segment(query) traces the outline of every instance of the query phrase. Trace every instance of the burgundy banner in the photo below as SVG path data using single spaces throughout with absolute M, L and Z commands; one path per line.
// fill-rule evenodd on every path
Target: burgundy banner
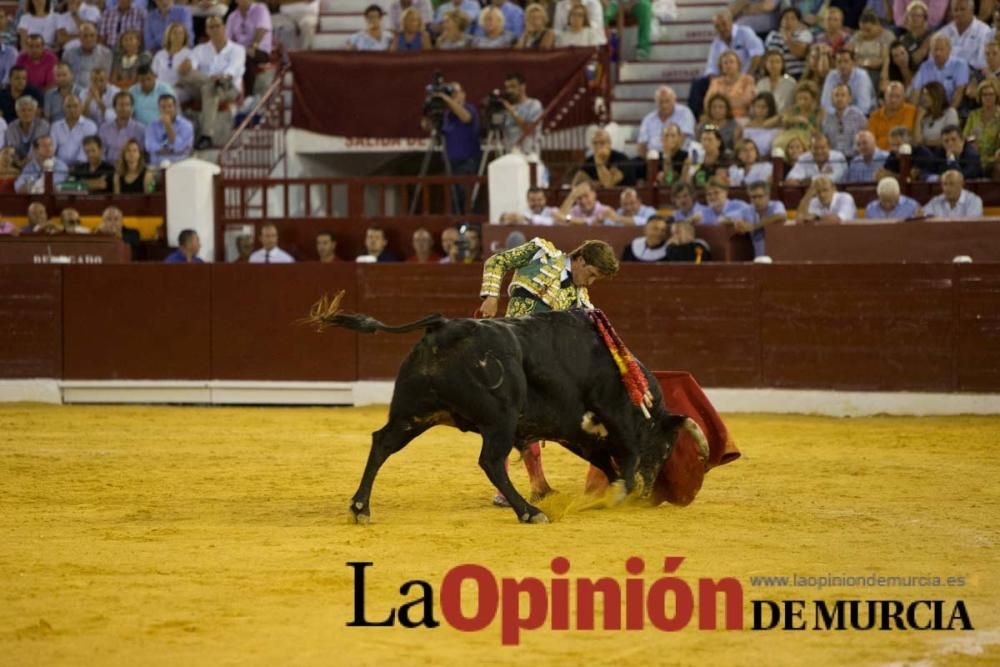
M 525 75 L 528 95 L 547 105 L 595 54 L 593 49 L 565 49 L 545 52 L 477 50 L 391 53 L 294 51 L 290 54 L 294 79 L 292 121 L 294 127 L 334 136 L 390 138 L 427 136 L 420 126 L 426 86 L 431 82 L 434 70 L 440 69 L 446 81 L 457 81 L 465 88 L 468 102 L 478 107 L 491 89 L 502 89 L 507 74 L 519 72 Z

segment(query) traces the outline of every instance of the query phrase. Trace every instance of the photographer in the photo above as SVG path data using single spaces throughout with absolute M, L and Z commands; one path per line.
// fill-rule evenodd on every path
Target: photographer
M 460 84 L 453 82 L 445 86 L 441 86 L 431 95 L 435 98 L 441 100 L 447 108 L 436 118 L 436 112 L 432 111 L 425 115 L 423 122 L 425 129 L 430 129 L 433 124 L 440 121 L 439 130 L 445 140 L 446 154 L 453 175 L 477 175 L 481 153 L 479 116 L 477 109 L 466 101 L 466 93 Z M 465 193 L 463 186 L 456 186 L 456 201 L 459 213 L 464 211 Z
M 526 133 L 531 132 L 531 136 L 527 136 L 519 147 L 522 153 L 529 154 L 539 152 L 538 142 L 540 133 L 540 126 L 532 126 L 541 118 L 543 111 L 543 106 L 539 100 L 527 97 L 525 79 L 522 74 L 516 72 L 509 74 L 504 83 L 505 92 L 501 98 L 501 102 L 507 112 L 504 123 L 504 145 L 506 150 L 510 151 Z

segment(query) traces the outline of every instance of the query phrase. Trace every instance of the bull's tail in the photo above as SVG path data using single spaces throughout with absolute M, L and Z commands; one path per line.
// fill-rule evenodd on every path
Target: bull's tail
M 342 313 L 339 305 L 346 291 L 342 290 L 332 298 L 325 295 L 310 308 L 309 316 L 300 320 L 301 323 L 315 326 L 317 331 L 322 331 L 330 327 L 340 327 L 363 333 L 374 333 L 378 331 L 390 333 L 404 333 L 424 328 L 432 328 L 443 323 L 446 319 L 439 314 L 431 315 L 409 323 L 397 326 L 389 326 L 367 315 L 355 313 Z

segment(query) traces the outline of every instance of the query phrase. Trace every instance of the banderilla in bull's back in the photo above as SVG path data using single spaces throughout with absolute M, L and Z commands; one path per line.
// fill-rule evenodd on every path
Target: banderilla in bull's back
M 522 452 L 529 443 L 540 440 L 558 442 L 606 475 L 616 504 L 632 493 L 649 499 L 657 476 L 674 447 L 680 429 L 688 431 L 697 443 L 702 464 L 708 460 L 708 444 L 696 421 L 667 411 L 657 383 L 647 369 L 629 355 L 623 368 L 622 346 L 610 348 L 606 341 L 617 338 L 605 317 L 602 330 L 585 310 L 550 311 L 516 319 L 449 319 L 436 314 L 399 326 L 387 325 L 367 315 L 341 312 L 342 291 L 332 298 L 322 297 L 302 322 L 321 330 L 333 326 L 363 333 L 404 333 L 421 329 L 425 332 L 403 361 L 396 379 L 387 423 L 373 434 L 372 445 L 362 479 L 349 507 L 353 521 L 366 524 L 370 518 L 370 497 L 376 473 L 389 457 L 434 425 L 446 425 L 481 434 L 483 443 L 478 462 L 492 484 L 506 497 L 521 523 L 547 523 L 549 518 L 514 489 L 504 462 L 513 447 Z M 630 366 L 633 386 L 625 386 Z

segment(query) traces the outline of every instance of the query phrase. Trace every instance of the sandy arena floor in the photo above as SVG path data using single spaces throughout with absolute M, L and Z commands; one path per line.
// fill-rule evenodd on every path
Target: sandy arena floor
M 512 512 L 488 506 L 491 490 L 477 465 L 478 439 L 446 428 L 433 429 L 387 463 L 374 487 L 372 526 L 346 525 L 346 507 L 360 477 L 372 431 L 382 425 L 385 409 L 214 409 L 161 407 L 61 407 L 16 405 L 0 407 L 0 665 L 513 665 L 1000 665 L 1000 455 L 996 446 L 1000 418 L 850 419 L 736 415 L 726 420 L 745 458 L 711 473 L 693 506 L 565 512 L 582 485 L 585 465 L 560 447 L 547 446 L 544 459 L 549 479 L 564 493 L 544 507 L 560 520 L 550 525 L 518 525 Z M 750 603 L 746 601 L 744 631 L 699 631 L 694 623 L 680 633 L 526 630 L 518 647 L 501 647 L 499 621 L 479 633 L 463 633 L 444 625 L 435 629 L 346 628 L 353 614 L 352 575 L 346 561 L 369 561 L 367 603 L 372 620 L 402 603 L 397 589 L 408 579 L 425 579 L 438 591 L 444 572 L 461 563 L 482 563 L 500 577 L 550 576 L 549 561 L 558 554 L 570 558 L 570 575 L 624 579 L 626 557 L 642 556 L 651 584 L 665 555 L 685 556 L 678 575 L 694 585 L 699 577 L 737 577 L 751 599 L 924 599 L 965 600 L 975 632 L 751 631 Z M 966 576 L 967 586 L 956 588 L 754 588 L 751 575 Z M 518 463 L 514 482 L 523 488 L 526 476 Z

